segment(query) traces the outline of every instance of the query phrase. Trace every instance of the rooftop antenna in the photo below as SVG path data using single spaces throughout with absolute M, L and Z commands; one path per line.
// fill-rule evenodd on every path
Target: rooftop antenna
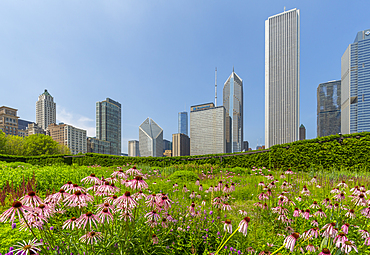
M 215 69 L 215 107 L 217 107 L 217 66 Z
M 284 5 L 284 12 L 286 12 L 286 7 Z

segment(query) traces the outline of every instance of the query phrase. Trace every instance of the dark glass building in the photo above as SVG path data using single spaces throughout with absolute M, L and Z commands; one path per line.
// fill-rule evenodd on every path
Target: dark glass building
M 180 133 L 188 135 L 188 113 L 186 112 L 179 112 L 178 115 L 178 133 Z
M 96 138 L 100 140 L 107 141 L 111 142 L 111 153 L 109 154 L 116 155 L 121 155 L 121 104 L 109 98 L 101 102 L 96 102 Z
M 317 91 L 317 136 L 319 137 L 337 134 L 341 132 L 341 80 L 337 80 L 319 84 Z

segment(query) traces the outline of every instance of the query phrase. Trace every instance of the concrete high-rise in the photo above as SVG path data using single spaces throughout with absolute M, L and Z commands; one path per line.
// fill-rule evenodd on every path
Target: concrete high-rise
M 37 102 L 36 103 L 36 122 L 41 128 L 46 130 L 46 129 L 50 124 L 55 123 L 56 123 L 56 104 L 53 100 L 53 98 L 46 89 L 45 89 L 44 93 L 40 95 Z
M 338 134 L 341 133 L 341 80 L 336 80 L 323 83 L 319 84 L 317 91 L 317 136 L 320 137 Z
M 299 82 L 300 54 L 300 12 L 296 8 L 270 17 L 265 22 L 265 141 L 266 149 L 276 144 L 280 144 L 292 142 L 298 140 L 299 121 Z
M 179 112 L 178 115 L 178 133 L 182 133 L 183 134 L 188 135 L 188 113 L 186 112 Z
M 59 123 L 61 124 L 57 124 L 53 123 L 48 126 L 47 130 L 47 134 L 52 137 L 53 140 L 58 142 L 60 144 L 67 146 L 72 154 L 85 153 L 87 153 L 87 143 L 86 130 L 81 129 L 74 127 L 70 125 Z
M 109 98 L 107 98 L 104 101 L 96 103 L 96 138 L 100 140 L 107 141 L 111 142 L 111 150 L 110 154 L 115 155 L 121 155 L 121 105 L 120 103 Z
M 243 84 L 242 79 L 233 71 L 232 73 L 224 84 L 223 93 L 223 105 L 226 111 L 226 152 L 241 152 L 243 149 Z
M 190 155 L 200 155 L 209 154 L 226 153 L 226 111 L 224 106 L 215 107 L 213 103 L 209 103 L 207 104 L 197 105 L 191 107 L 190 118 Z
M 128 142 L 128 156 L 131 157 L 136 157 L 140 156 L 139 143 L 139 141 L 135 140 L 131 140 L 129 141 Z
M 162 157 L 163 155 L 163 129 L 156 123 L 151 119 L 148 117 L 139 127 L 139 146 L 140 156 L 149 157 L 147 156 L 158 157 Z
M 370 29 L 358 32 L 354 42 L 348 46 L 341 59 L 341 134 L 347 134 L 366 131 L 370 131 Z

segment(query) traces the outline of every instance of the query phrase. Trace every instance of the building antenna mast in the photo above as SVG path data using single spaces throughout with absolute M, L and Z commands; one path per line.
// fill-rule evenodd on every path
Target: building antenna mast
M 215 107 L 217 107 L 217 66 L 215 69 Z

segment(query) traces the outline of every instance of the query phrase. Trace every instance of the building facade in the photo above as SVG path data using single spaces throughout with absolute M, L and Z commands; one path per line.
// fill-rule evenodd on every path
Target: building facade
M 178 133 L 180 133 L 188 135 L 188 113 L 186 112 L 179 112 L 178 115 Z
M 341 134 L 347 134 L 366 131 L 370 131 L 370 29 L 358 32 L 354 42 L 348 46 L 341 59 Z
M 335 81 L 331 81 L 324 83 L 319 84 L 317 91 L 317 136 L 320 137 L 338 134 L 341 133 L 341 80 L 337 80 Z
M 299 140 L 305 140 L 306 138 L 306 129 L 304 125 L 302 124 L 301 123 L 299 130 Z
M 173 157 L 180 156 L 185 156 L 190 155 L 190 139 L 186 134 L 178 133 L 172 135 L 172 153 Z
M 44 93 L 40 95 L 37 102 L 36 103 L 36 123 L 42 128 L 46 130 L 46 129 L 50 124 L 55 123 L 56 123 L 56 104 L 53 100 L 53 98 L 46 89 L 45 89 Z
M 213 102 L 208 104 L 204 104 L 191 107 L 190 118 L 190 155 L 200 155 L 209 154 L 226 153 L 226 111 L 224 106 L 214 107 Z
M 47 131 L 47 135 L 51 136 L 53 140 L 58 142 L 60 144 L 67 146 L 72 154 L 85 153 L 87 153 L 87 143 L 86 130 L 81 129 L 65 124 L 57 124 L 53 123 L 48 126 Z
M 132 141 L 128 141 L 128 156 L 131 157 L 136 157 L 140 156 L 139 143 L 139 141 L 135 140 L 130 140 Z
M 17 115 L 17 109 L 11 108 L 9 107 L 4 106 L 0 107 L 0 130 L 1 130 L 7 135 L 18 135 L 18 121 L 19 117 Z
M 120 103 L 109 98 L 107 98 L 104 101 L 96 103 L 96 138 L 100 140 L 107 141 L 111 142 L 111 155 L 121 155 L 121 105 Z
M 27 127 L 28 135 L 38 134 L 42 134 L 46 135 L 46 130 L 42 129 L 39 125 L 35 123 L 30 123 L 32 124 L 28 124 L 28 129 Z
M 148 118 L 139 126 L 139 146 L 140 156 L 149 157 L 147 156 L 158 157 L 162 157 L 163 155 L 163 129 L 156 123 L 152 120 L 152 119 Z
M 111 142 L 97 139 L 93 137 L 88 137 L 87 140 L 87 152 L 90 153 L 108 154 L 112 154 L 111 151 Z
M 172 150 L 172 142 L 168 140 L 164 139 L 163 140 L 163 152 L 165 152 L 165 150 Z
M 241 152 L 243 149 L 243 84 L 242 79 L 233 71 L 232 73 L 224 84 L 223 93 L 223 105 L 226 111 L 226 153 Z
M 290 143 L 298 140 L 299 118 L 299 97 L 300 39 L 300 12 L 296 8 L 270 17 L 265 22 L 265 144 L 267 149 L 276 144 Z

